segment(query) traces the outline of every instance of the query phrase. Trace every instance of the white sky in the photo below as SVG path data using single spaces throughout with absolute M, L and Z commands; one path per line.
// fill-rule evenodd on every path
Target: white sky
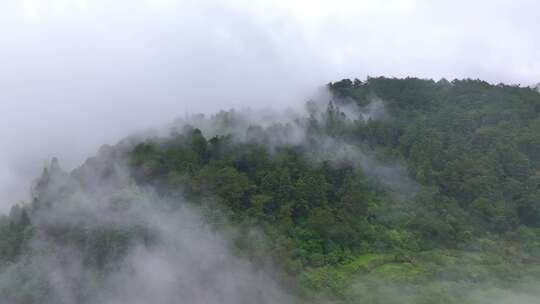
M 31 180 L 51 156 L 58 156 L 65 167 L 71 168 L 93 153 L 102 143 L 112 143 L 136 129 L 162 125 L 187 112 L 212 112 L 223 108 L 242 107 L 292 106 L 300 104 L 319 85 L 346 77 L 363 79 L 367 76 L 411 76 L 435 78 L 480 78 L 490 81 L 527 85 L 540 82 L 540 0 L 487 0 L 469 1 L 415 0 L 357 1 L 289 0 L 276 1 L 248 0 L 0 0 L 0 164 L 0 212 L 25 197 Z

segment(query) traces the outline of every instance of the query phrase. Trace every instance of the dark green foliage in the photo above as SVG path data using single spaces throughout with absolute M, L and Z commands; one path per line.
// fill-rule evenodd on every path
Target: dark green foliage
M 436 81 L 411 78 L 404 79 L 370 78 L 366 82 L 345 80 L 327 85 L 337 98 L 321 113 L 317 113 L 316 104 L 308 103 L 309 116 L 306 121 L 307 146 L 285 146 L 270 151 L 266 143 L 272 136 L 271 129 L 253 126 L 246 131 L 248 142 L 234 142 L 228 137 L 214 137 L 207 141 L 197 129 L 187 129 L 174 142 L 152 141 L 139 145 L 131 155 L 136 175 L 141 184 L 169 185 L 161 188 L 164 193 L 170 193 L 181 187 L 195 200 L 211 196 L 230 209 L 237 224 L 256 225 L 278 241 L 268 245 L 272 256 L 291 273 L 302 272 L 307 289 L 322 289 L 341 297 L 346 297 L 346 287 L 355 276 L 347 267 L 358 257 L 371 253 L 388 253 L 394 257 L 384 261 L 376 271 L 377 275 L 391 273 L 393 278 L 433 276 L 435 271 L 418 269 L 415 263 L 419 254 L 436 248 L 473 250 L 490 239 L 496 249 L 528 231 L 528 237 L 535 239 L 529 229 L 540 226 L 540 144 L 540 94 L 530 89 L 491 84 L 474 80 Z M 398 159 L 405 164 L 409 174 L 421 186 L 413 199 L 398 199 L 389 191 L 351 165 L 330 163 L 324 160 L 314 161 L 306 156 L 309 145 L 324 136 L 368 147 L 382 158 Z M 346 117 L 339 107 L 356 103 L 363 108 L 376 98 L 383 99 L 386 112 L 384 119 L 357 120 L 353 117 Z M 425 301 L 448 302 L 449 293 L 443 291 L 425 294 Z M 487 280 L 487 278 L 469 277 L 459 269 L 455 280 Z M 517 251 L 538 254 L 538 249 L 520 247 Z M 174 159 L 193 160 L 190 165 Z M 506 267 L 510 265 L 499 261 L 494 264 Z M 182 176 L 181 183 L 176 183 L 175 176 Z M 498 269 L 490 264 L 490 272 Z
M 434 81 L 414 78 L 394 79 L 379 77 L 363 81 L 347 79 L 327 85 L 336 98 L 320 111 L 314 102 L 308 103 L 308 116 L 299 120 L 307 138 L 301 144 L 276 144 L 292 130 L 291 126 L 279 123 L 266 128 L 255 124 L 246 128 L 241 141 L 233 134 L 208 138 L 197 128 L 187 126 L 165 138 L 152 138 L 135 146 L 128 154 L 132 177 L 140 186 L 151 186 L 162 197 L 184 197 L 209 212 L 208 220 L 220 230 L 219 220 L 231 221 L 240 231 L 233 241 L 239 253 L 252 252 L 249 259 L 264 260 L 260 256 L 269 257 L 304 287 L 308 296 L 327 293 L 334 297 L 356 303 L 394 303 L 398 298 L 387 291 L 404 293 L 403 303 L 465 303 L 471 289 L 489 281 L 504 286 L 519 281 L 523 276 L 540 278 L 540 270 L 528 266 L 540 262 L 540 94 L 532 89 L 490 84 L 479 80 Z M 61 169 L 47 168 L 34 187 L 35 202 L 31 205 L 14 208 L 9 216 L 0 218 L 0 269 L 22 259 L 29 251 L 30 241 L 37 233 L 57 245 L 76 249 L 83 257 L 84 265 L 104 274 L 119 265 L 134 243 L 152 245 L 152 232 L 137 226 L 102 225 L 90 227 L 77 223 L 34 226 L 32 212 L 54 207 L 54 200 L 69 192 L 61 187 L 56 194 L 50 189 L 54 174 Z M 317 144 L 330 139 L 332 144 L 342 143 L 356 148 L 349 153 L 367 150 L 378 158 L 403 164 L 409 177 L 419 185 L 413 190 L 397 190 L 383 185 L 368 168 L 363 170 L 350 163 L 331 160 L 333 155 L 318 155 Z M 356 104 L 363 108 L 378 99 L 384 100 L 384 119 L 363 119 L 347 116 L 340 109 Z M 221 112 L 213 118 L 213 124 L 232 129 L 243 125 L 234 112 Z M 260 229 L 268 239 L 252 237 L 253 228 Z
M 361 106 L 373 95 L 385 100 L 390 119 L 359 124 L 356 133 L 365 141 L 374 146 L 381 146 L 397 154 L 406 162 L 411 173 L 424 186 L 435 187 L 437 201 L 430 201 L 426 204 L 438 204 L 445 201 L 457 202 L 451 207 L 436 205 L 437 213 L 444 209 L 462 213 L 464 223 L 477 221 L 476 230 L 507 231 L 515 229 L 519 224 L 534 226 L 540 225 L 536 204 L 531 202 L 538 192 L 537 173 L 540 169 L 536 147 L 538 140 L 540 117 L 540 94 L 532 89 L 501 85 L 493 85 L 477 80 L 433 81 L 413 78 L 392 79 L 382 78 L 369 78 L 363 83 L 345 81 L 329 84 L 329 88 L 340 97 L 350 97 Z M 459 214 L 449 214 L 456 219 Z
M 199 154 L 192 141 L 175 142 L 174 147 L 169 143 L 143 143 L 133 149 L 132 160 L 135 174 L 143 184 L 170 185 L 161 188 L 165 195 L 175 192 L 181 186 L 195 201 L 205 197 L 216 199 L 226 208 L 231 208 L 238 223 L 250 222 L 253 217 L 271 233 L 279 233 L 292 247 L 283 258 L 298 262 L 302 265 L 322 266 L 329 263 L 334 264 L 347 259 L 351 252 L 363 252 L 369 248 L 361 245 L 366 239 L 370 205 L 390 198 L 381 193 L 371 190 L 363 174 L 349 165 L 335 166 L 327 162 L 311 163 L 299 147 L 283 147 L 271 153 L 266 146 L 251 142 L 230 144 L 226 138 L 215 137 L 207 141 L 198 130 L 187 129 L 180 137 L 190 138 L 194 134 L 199 138 L 196 142 L 205 143 L 205 157 L 198 157 L 196 165 L 187 166 L 177 161 L 186 155 Z M 391 248 L 391 244 L 383 245 L 387 240 L 378 240 L 380 248 Z M 380 230 L 385 228 L 373 220 L 372 224 Z M 177 176 L 186 176 L 179 184 Z
M 10 216 L 5 218 L 0 218 L 0 269 L 3 264 L 14 262 L 20 255 L 24 253 L 29 241 L 33 235 L 33 228 L 27 211 L 17 205 L 13 207 L 10 213 Z

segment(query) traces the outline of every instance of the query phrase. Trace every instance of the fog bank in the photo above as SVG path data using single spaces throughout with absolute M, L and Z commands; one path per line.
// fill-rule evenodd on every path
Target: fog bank
M 30 180 L 38 174 L 47 159 L 57 155 L 67 168 L 72 168 L 104 143 L 113 143 L 134 130 L 160 125 L 186 113 L 208 112 L 241 107 L 263 108 L 302 105 L 312 91 L 320 85 L 346 77 L 395 76 L 481 78 L 493 82 L 532 84 L 540 80 L 540 43 L 538 38 L 540 3 L 531 0 L 507 1 L 429 1 L 425 0 L 359 1 L 255 1 L 233 0 L 226 1 L 124 0 L 85 0 L 69 1 L 5 0 L 0 6 L 0 112 L 3 116 L 0 125 L 0 212 L 19 200 L 26 199 Z

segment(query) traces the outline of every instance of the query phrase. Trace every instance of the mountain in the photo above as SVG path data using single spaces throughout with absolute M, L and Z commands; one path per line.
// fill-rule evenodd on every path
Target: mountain
M 13 208 L 9 216 L 0 218 L 0 294 L 7 303 L 175 303 L 180 299 L 187 303 L 469 303 L 534 303 L 539 291 L 540 258 L 540 92 L 514 86 L 494 85 L 478 80 L 437 81 L 413 78 L 398 79 L 379 77 L 363 81 L 346 79 L 328 84 L 329 96 L 307 102 L 305 112 L 272 114 L 249 111 L 223 111 L 211 116 L 197 115 L 175 121 L 167 136 L 130 136 L 115 146 L 106 146 L 73 172 L 63 172 L 56 158 L 33 185 L 33 201 Z

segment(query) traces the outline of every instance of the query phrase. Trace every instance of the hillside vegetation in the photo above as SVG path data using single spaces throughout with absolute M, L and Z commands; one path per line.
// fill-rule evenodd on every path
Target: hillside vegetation
M 526 303 L 535 297 L 540 276 L 540 94 L 531 88 L 491 84 L 478 80 L 442 80 L 369 78 L 365 81 L 347 79 L 327 85 L 331 98 L 307 102 L 305 114 L 293 114 L 276 117 L 248 112 L 221 112 L 211 117 L 197 116 L 175 122 L 168 136 L 131 137 L 113 147 L 103 147 L 99 154 L 71 173 L 63 172 L 55 160 L 33 186 L 34 201 L 13 208 L 11 214 L 0 219 L 0 294 L 14 303 L 38 303 L 38 295 L 57 302 L 58 293 L 48 277 L 34 282 L 35 256 L 46 256 L 67 247 L 79 257 L 86 276 L 78 279 L 80 284 L 101 290 L 136 247 L 152 248 L 165 239 L 146 219 L 131 221 L 129 210 L 139 210 L 138 202 L 149 190 L 156 199 L 155 208 L 173 213 L 187 205 L 197 211 L 205 225 L 226 238 L 234 255 L 250 262 L 296 302 L 331 301 L 358 303 L 488 303 L 515 296 Z M 73 292 L 77 303 L 95 303 L 94 289 Z M 272 303 L 263 295 L 250 295 L 250 300 Z M 88 221 L 88 213 L 100 218 L 98 226 Z M 99 217 L 89 206 L 99 200 Z M 115 214 L 114 220 L 100 220 L 108 212 Z M 5 279 L 5 273 L 18 276 L 16 281 Z M 58 220 L 59 216 L 72 217 L 67 221 Z

